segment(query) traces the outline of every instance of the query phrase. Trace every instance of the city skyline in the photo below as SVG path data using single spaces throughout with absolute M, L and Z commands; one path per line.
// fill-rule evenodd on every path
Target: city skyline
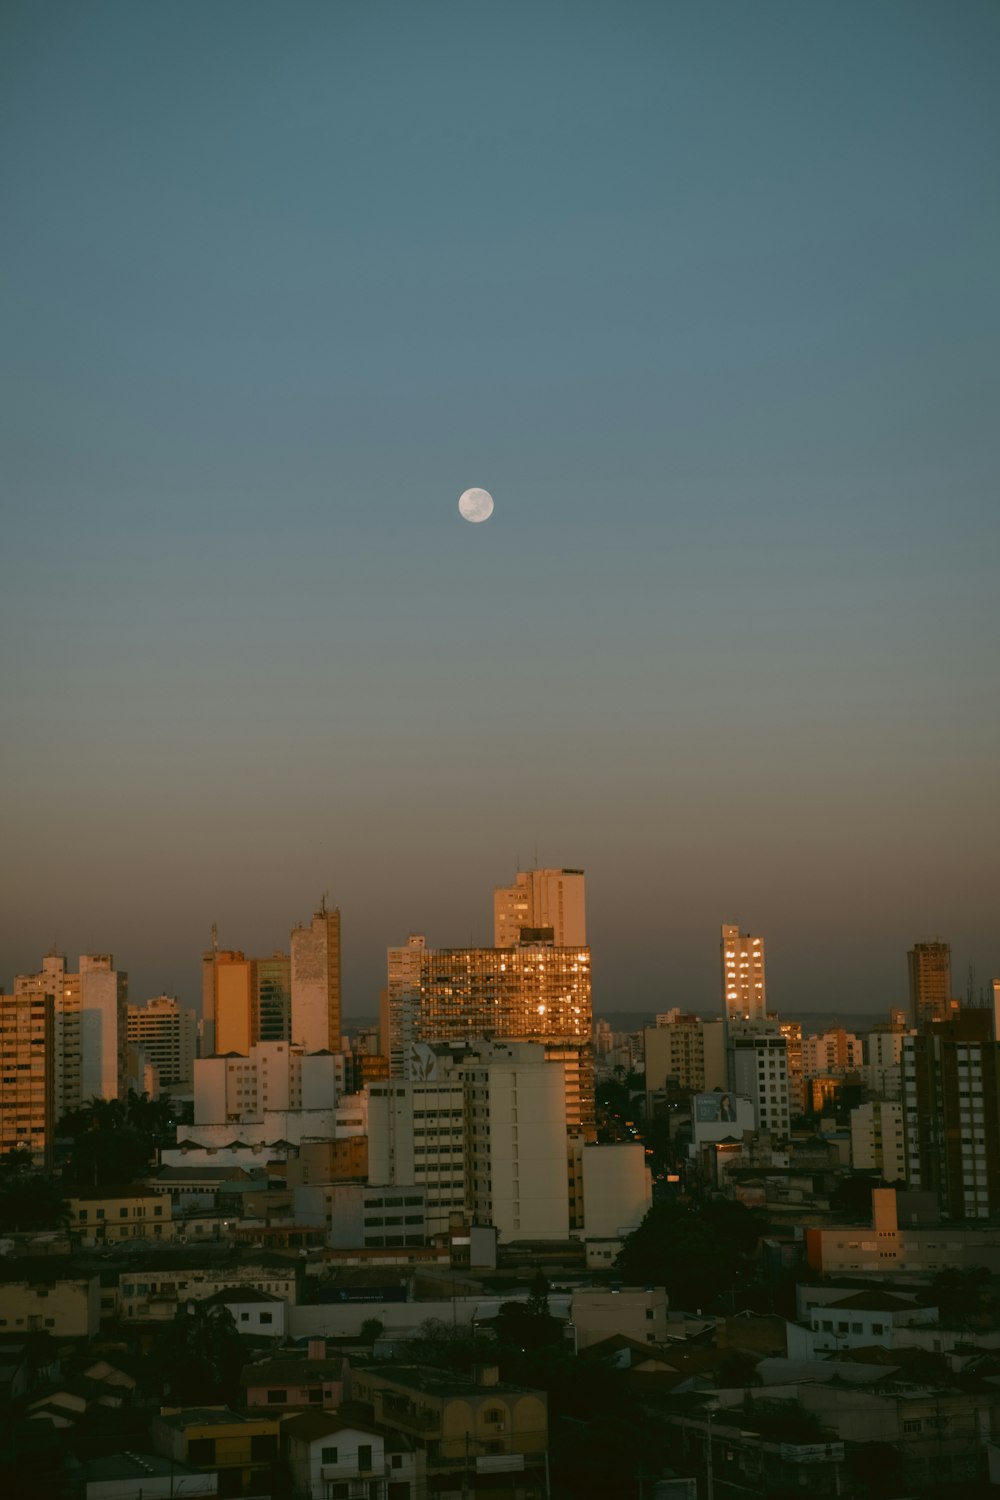
M 718 1007 L 718 927 L 731 921 L 766 941 L 770 1008 L 880 1012 L 907 1001 L 906 955 L 916 942 L 948 941 L 958 996 L 1000 973 L 995 887 L 1000 719 L 996 650 L 1000 205 L 999 9 L 989 3 L 698 7 L 644 0 L 615 7 L 456 4 L 131 6 L 13 3 L 0 19 L 6 274 L 0 287 L 0 471 L 3 475 L 0 984 L 38 968 L 45 952 L 115 954 L 138 1001 L 167 991 L 194 1005 L 212 923 L 226 948 L 271 954 L 327 893 L 342 913 L 344 1015 L 375 1015 L 387 948 L 420 931 L 434 949 L 490 943 L 492 887 L 532 865 L 586 869 L 595 1012 Z M 496 502 L 487 524 L 467 525 L 456 501 L 481 486 Z

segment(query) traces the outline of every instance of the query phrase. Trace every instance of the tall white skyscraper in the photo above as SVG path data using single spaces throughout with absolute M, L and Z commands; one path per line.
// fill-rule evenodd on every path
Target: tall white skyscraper
M 494 889 L 494 947 L 512 947 L 520 943 L 521 929 L 552 929 L 554 944 L 559 947 L 586 947 L 585 884 L 584 871 L 568 869 L 536 869 L 517 872 L 513 886 Z
M 721 970 L 723 1003 L 727 1020 L 762 1020 L 766 1018 L 766 990 L 764 960 L 764 947 L 762 938 L 740 933 L 739 926 L 723 924 L 721 930 Z

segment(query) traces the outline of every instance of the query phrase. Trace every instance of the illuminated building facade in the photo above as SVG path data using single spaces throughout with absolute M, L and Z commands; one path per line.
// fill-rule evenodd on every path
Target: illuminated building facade
M 161 995 L 148 1001 L 143 1006 L 127 1005 L 127 1039 L 130 1046 L 142 1048 L 146 1062 L 156 1067 L 160 1086 L 193 1082 L 193 1066 L 196 1054 L 196 1016 L 194 1010 L 182 1008 L 175 997 Z
M 324 898 L 310 925 L 293 928 L 291 936 L 291 1021 L 292 1040 L 311 1052 L 323 1050 L 340 1052 L 342 1039 L 341 996 L 341 921 L 339 909 L 328 909 Z
M 568 869 L 534 869 L 529 871 L 518 871 L 512 887 L 496 888 L 494 892 L 494 943 L 496 947 L 514 947 L 520 942 L 523 931 L 550 929 L 554 945 L 562 947 L 586 947 L 585 880 L 584 871 Z
M 727 1020 L 753 1021 L 766 1019 L 766 990 L 763 939 L 749 934 L 741 934 L 737 925 L 723 925 L 721 929 L 721 962 L 723 1003 Z
M 916 943 L 907 955 L 911 1022 L 915 1028 L 920 1029 L 931 1022 L 945 1020 L 958 1008 L 958 1002 L 951 999 L 950 944 L 936 941 L 928 943 Z
M 29 992 L 11 995 L 0 993 L 0 1155 L 15 1150 L 29 1152 L 32 1166 L 48 1169 L 51 1165 L 55 1117 L 54 1022 L 54 1000 L 51 994 Z

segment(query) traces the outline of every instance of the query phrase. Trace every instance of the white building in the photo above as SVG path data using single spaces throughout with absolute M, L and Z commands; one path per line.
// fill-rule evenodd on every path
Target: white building
M 869 1092 L 884 1099 L 899 1099 L 901 1095 L 901 1063 L 904 1038 L 914 1033 L 908 1031 L 895 1030 L 891 1031 L 871 1031 L 865 1039 L 865 1060 L 859 1071 L 862 1082 Z
M 521 941 L 521 929 L 552 929 L 554 945 L 564 947 L 586 947 L 585 880 L 584 871 L 567 869 L 534 869 L 529 871 L 518 871 L 513 886 L 494 889 L 494 946 L 498 948 L 514 947 Z
M 721 970 L 723 1003 L 726 1017 L 730 1020 L 763 1020 L 766 1016 L 766 990 L 763 939 L 749 934 L 741 934 L 738 925 L 724 924 L 721 929 Z
M 249 1145 L 283 1139 L 292 1142 L 315 1137 L 334 1138 L 336 1127 L 336 1101 L 343 1078 L 343 1057 L 325 1053 L 308 1053 L 303 1047 L 279 1041 L 253 1045 L 247 1056 L 233 1054 L 194 1061 L 194 1125 L 178 1126 L 178 1139 L 205 1145 L 223 1145 L 237 1138 Z
M 383 1185 L 371 1180 L 368 1184 L 354 1182 L 314 1184 L 295 1187 L 294 1210 L 297 1223 L 326 1229 L 328 1243 L 332 1249 L 372 1249 L 425 1245 L 427 1230 L 423 1190 L 412 1184 Z
M 143 1048 L 146 1060 L 157 1068 L 161 1088 L 182 1083 L 191 1084 L 197 1048 L 197 1018 L 194 1010 L 181 1007 L 176 997 L 161 995 L 147 1001 L 144 1005 L 127 1005 L 127 1037 L 129 1045 Z
M 328 1500 L 332 1495 L 381 1497 L 393 1493 L 391 1485 L 402 1476 L 405 1488 L 396 1492 L 415 1496 L 418 1490 L 410 1485 L 417 1475 L 412 1453 L 400 1451 L 391 1454 L 387 1465 L 384 1436 L 374 1429 L 325 1411 L 310 1411 L 286 1419 L 282 1428 L 294 1493 L 305 1500 Z
M 732 1092 L 749 1098 L 753 1104 L 758 1128 L 774 1134 L 787 1134 L 790 1127 L 790 1101 L 787 1059 L 787 1040 L 781 1033 L 778 1023 L 769 1021 L 749 1022 L 732 1021 L 727 1025 L 727 1044 Z
M 301 926 L 292 929 L 290 953 L 291 987 L 291 1029 L 293 1041 L 311 1052 L 324 1050 L 336 1052 L 342 1051 L 341 998 L 341 925 L 339 909 L 328 910 L 324 900 L 309 927 Z
M 589 1144 L 582 1147 L 582 1173 L 585 1234 L 588 1240 L 595 1238 L 622 1237 L 637 1228 L 651 1205 L 651 1175 L 646 1163 L 645 1148 L 639 1141 L 603 1144 Z
M 873 1099 L 851 1111 L 851 1163 L 855 1171 L 878 1171 L 883 1179 L 891 1183 L 904 1179 L 906 1174 L 905 1141 L 902 1103 L 897 1100 Z
M 366 1090 L 368 1102 L 368 1149 L 369 1179 L 374 1182 L 417 1184 L 426 1194 L 427 1231 L 430 1235 L 447 1232 L 451 1216 L 465 1212 L 465 1154 L 464 1087 L 457 1073 L 452 1073 L 445 1057 L 441 1059 L 440 1074 L 433 1049 L 421 1047 L 435 1059 L 424 1068 L 435 1072 L 421 1081 L 390 1080 L 373 1082 Z
M 569 1231 L 569 1196 L 563 1065 L 546 1061 L 544 1047 L 534 1043 L 498 1042 L 481 1047 L 477 1056 L 459 1066 L 465 1089 L 466 1153 L 466 1198 L 474 1223 L 495 1225 L 500 1240 L 566 1239 Z

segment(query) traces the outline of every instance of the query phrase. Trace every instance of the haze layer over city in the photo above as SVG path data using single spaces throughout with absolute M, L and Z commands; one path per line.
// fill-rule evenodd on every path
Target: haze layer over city
M 717 1008 L 719 924 L 732 921 L 767 940 L 769 1000 L 782 1012 L 880 1012 L 906 1002 L 905 954 L 916 941 L 949 941 L 957 991 L 986 986 L 997 969 L 996 425 L 998 301 L 996 6 L 790 5 L 412 5 L 7 6 L 1 46 L 6 275 L 3 286 L 4 572 L 0 624 L 4 696 L 0 986 L 36 969 L 43 953 L 114 953 L 136 1000 L 166 991 L 194 1004 L 213 922 L 224 945 L 269 953 L 328 896 L 342 910 L 345 1014 L 373 1014 L 389 947 L 420 931 L 435 948 L 490 943 L 492 887 L 537 864 L 586 869 L 595 1012 Z M 481 485 L 496 501 L 488 521 L 469 525 L 456 502 Z

